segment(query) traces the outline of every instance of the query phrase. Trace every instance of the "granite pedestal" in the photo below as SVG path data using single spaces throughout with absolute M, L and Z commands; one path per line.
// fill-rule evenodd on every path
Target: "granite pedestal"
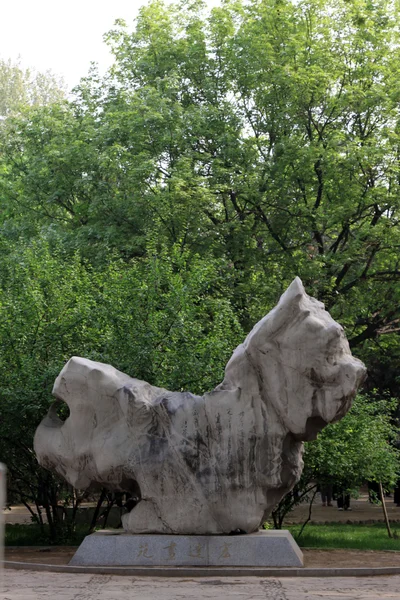
M 120 531 L 104 531 L 87 536 L 80 546 L 69 564 L 84 566 L 192 566 L 205 567 L 209 566 L 228 567 L 236 566 L 263 567 L 303 567 L 303 555 L 290 533 L 286 530 L 262 531 L 245 535 L 214 536 L 176 535 L 135 535 Z

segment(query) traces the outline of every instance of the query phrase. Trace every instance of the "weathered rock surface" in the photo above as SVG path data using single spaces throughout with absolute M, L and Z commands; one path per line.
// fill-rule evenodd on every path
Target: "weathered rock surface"
M 298 481 L 302 468 L 303 441 L 313 439 L 325 425 L 342 417 L 349 408 L 358 386 L 365 377 L 365 365 L 352 356 L 342 328 L 334 321 L 321 303 L 306 294 L 300 280 L 296 278 L 281 298 L 277 306 L 253 328 L 244 342 L 234 352 L 226 367 L 224 381 L 211 392 L 203 396 L 169 391 L 130 377 L 108 365 L 74 357 L 65 366 L 55 382 L 53 393 L 57 399 L 38 428 L 35 437 L 35 449 L 40 465 L 56 471 L 76 487 L 83 489 L 96 484 L 116 490 L 131 491 L 140 497 L 140 502 L 122 519 L 125 530 L 132 533 L 220 534 L 240 530 L 249 533 L 257 530 L 276 504 Z M 59 401 L 68 403 L 70 415 L 63 423 L 56 414 Z

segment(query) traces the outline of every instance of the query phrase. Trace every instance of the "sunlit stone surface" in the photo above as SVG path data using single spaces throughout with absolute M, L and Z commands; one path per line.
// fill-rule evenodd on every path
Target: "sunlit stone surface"
M 297 482 L 301 474 L 303 441 L 312 439 L 327 423 L 340 419 L 349 408 L 358 386 L 365 377 L 365 366 L 352 356 L 342 329 L 324 309 L 323 304 L 307 295 L 300 280 L 296 278 L 281 298 L 277 306 L 257 324 L 233 354 L 227 365 L 223 382 L 204 396 L 168 391 L 130 377 L 108 365 L 74 357 L 66 364 L 55 382 L 53 393 L 57 399 L 38 428 L 35 437 L 35 451 L 41 465 L 60 474 L 74 486 L 83 489 L 96 484 L 115 490 L 130 491 L 141 500 L 123 519 L 124 530 L 133 533 L 224 534 L 239 530 L 248 533 L 256 531 L 277 503 Z M 63 422 L 57 416 L 58 401 L 67 402 L 71 415 Z

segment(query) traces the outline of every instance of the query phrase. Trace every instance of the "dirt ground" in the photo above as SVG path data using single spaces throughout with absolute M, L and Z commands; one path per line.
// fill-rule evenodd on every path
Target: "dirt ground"
M 346 550 L 327 550 L 303 549 L 305 567 L 312 568 L 367 567 L 400 567 L 400 553 L 394 552 Z M 26 562 L 63 565 L 68 563 L 72 557 L 76 549 L 72 547 L 44 548 L 31 548 L 6 548 L 5 555 L 5 559 L 9 561 Z
M 312 507 L 311 516 L 311 522 L 316 523 L 320 523 L 339 522 L 343 523 L 350 522 L 384 522 L 383 510 L 381 505 L 371 504 L 368 500 L 368 495 L 364 492 L 356 499 L 352 498 L 350 505 L 351 511 L 339 511 L 335 501 L 332 501 L 332 507 L 323 507 L 321 503 L 319 495 L 315 500 Z M 302 523 L 307 519 L 309 511 L 309 504 L 302 504 L 294 509 L 287 517 L 285 523 L 287 524 Z M 387 497 L 385 502 L 390 522 L 400 522 L 400 508 L 395 505 L 392 497 Z
M 351 498 L 351 511 L 338 511 L 336 502 L 332 501 L 332 507 L 322 507 L 319 495 L 314 501 L 312 509 L 311 522 L 317 523 L 332 522 L 383 522 L 384 518 L 381 504 L 379 505 L 369 503 L 367 494 L 364 492 L 356 499 Z M 31 517 L 29 512 L 24 506 L 14 506 L 9 510 L 4 511 L 5 523 L 31 523 Z M 284 524 L 290 524 L 303 523 L 308 516 L 309 508 L 309 504 L 302 504 L 294 509 L 287 517 Z M 400 522 L 400 508 L 395 505 L 392 497 L 387 497 L 386 504 L 389 518 L 391 522 Z M 82 506 L 93 506 L 88 504 Z

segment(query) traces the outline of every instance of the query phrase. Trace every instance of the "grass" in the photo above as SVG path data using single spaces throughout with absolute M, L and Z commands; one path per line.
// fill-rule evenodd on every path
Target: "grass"
M 301 548 L 332 548 L 347 549 L 370 550 L 383 550 L 400 551 L 400 523 L 395 523 L 391 525 L 392 533 L 398 536 L 397 538 L 389 538 L 385 524 L 380 523 L 370 524 L 356 524 L 334 523 L 330 524 L 312 524 L 306 526 L 300 538 L 297 538 L 301 525 L 289 526 L 288 528 Z
M 43 533 L 37 524 L 6 524 L 5 529 L 5 546 L 37 546 L 50 545 L 51 543 L 49 529 L 46 524 Z M 88 532 L 88 525 L 84 526 L 77 526 L 75 532 L 68 536 L 66 532 L 64 532 L 60 535 L 56 545 L 70 545 L 75 546 L 81 543 Z

